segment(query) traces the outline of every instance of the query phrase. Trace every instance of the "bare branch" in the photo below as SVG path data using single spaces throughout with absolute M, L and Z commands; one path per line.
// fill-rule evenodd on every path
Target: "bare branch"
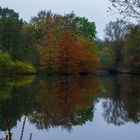
M 112 3 L 112 7 L 118 10 L 119 14 L 121 14 L 125 16 L 133 18 L 139 21 L 140 21 L 140 0 L 108 0 Z

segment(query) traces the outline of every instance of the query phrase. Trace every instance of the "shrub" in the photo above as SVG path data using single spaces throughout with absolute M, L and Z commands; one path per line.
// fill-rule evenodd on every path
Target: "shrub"
M 35 73 L 35 69 L 31 63 L 24 62 L 20 61 L 16 60 L 18 61 L 13 62 L 12 73 L 19 74 L 31 74 Z
M 2 52 L 0 49 L 0 74 L 10 73 L 10 72 L 12 68 L 12 61 L 10 55 L 8 53 Z

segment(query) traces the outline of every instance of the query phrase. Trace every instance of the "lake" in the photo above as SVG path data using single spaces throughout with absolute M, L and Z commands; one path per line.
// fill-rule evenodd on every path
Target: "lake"
M 88 76 L 21 76 L 4 78 L 0 78 L 0 140 L 94 140 L 139 140 L 140 138 L 140 76 L 136 75 L 97 76 L 93 76 Z

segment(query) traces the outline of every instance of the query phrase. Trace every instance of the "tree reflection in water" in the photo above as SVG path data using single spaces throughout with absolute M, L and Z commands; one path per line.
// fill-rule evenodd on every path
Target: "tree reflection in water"
M 32 77 L 26 77 L 10 79 L 0 79 L 0 132 L 5 132 L 5 140 L 12 140 L 13 134 L 14 136 L 13 127 L 17 126 L 17 122 L 22 123 L 22 128 L 18 130 L 21 136 L 19 136 L 19 140 L 22 140 L 24 137 L 24 130 L 26 126 L 26 119 L 32 124 L 36 126 L 36 129 L 47 129 L 60 126 L 70 131 L 71 131 L 73 126 L 85 124 L 88 121 L 92 121 L 94 116 L 94 109 L 98 99 L 103 99 L 102 107 L 103 109 L 103 113 L 102 115 L 107 123 L 111 123 L 118 126 L 123 125 L 128 122 L 139 123 L 140 121 L 140 76 L 120 75 L 122 76 L 108 76 L 104 77 L 84 76 L 85 77 L 77 76 L 52 76 L 43 78 L 39 77 L 34 78 Z M 32 132 L 27 139 L 32 139 Z M 3 138 L 0 135 L 0 140 Z
M 4 132 L 5 132 L 5 136 L 2 137 L 4 138 L 0 138 L 0 140 L 12 140 L 12 128 L 17 125 L 17 121 L 19 121 L 24 114 L 26 117 L 30 110 L 29 111 L 29 107 L 31 110 L 31 105 L 33 97 L 33 92 L 35 91 L 31 84 L 33 82 L 34 78 L 32 77 L 22 77 L 22 79 L 20 80 L 15 78 L 5 79 L 1 78 L 0 85 L 0 113 L 1 111 L 0 118 L 0 130 Z M 22 130 L 18 130 L 21 131 L 21 135 L 19 139 L 22 140 L 23 132 L 24 132 L 25 120 L 23 123 Z M 31 89 L 32 87 L 32 91 Z
M 132 76 L 126 75 L 128 76 L 118 76 L 107 78 L 105 82 L 104 80 L 104 96 L 105 100 L 103 103 L 103 107 L 104 111 L 103 116 L 107 123 L 112 123 L 115 125 L 122 125 L 128 122 L 132 122 L 137 123 L 140 121 L 140 84 L 139 77 Z
M 40 93 L 38 97 L 37 98 L 37 102 L 38 102 L 40 106 L 40 110 L 33 112 L 33 113 L 30 119 L 31 122 L 36 124 L 37 128 L 42 129 L 44 128 L 47 129 L 51 127 L 55 127 L 62 126 L 63 128 L 67 128 L 69 130 L 75 125 L 80 125 L 84 124 L 87 120 L 92 120 L 93 116 L 93 106 L 94 108 L 93 100 L 99 88 L 99 86 L 97 80 L 93 77 L 83 77 L 75 76 L 77 77 L 71 76 L 66 76 L 62 77 L 53 77 L 46 79 L 41 79 L 40 82 Z

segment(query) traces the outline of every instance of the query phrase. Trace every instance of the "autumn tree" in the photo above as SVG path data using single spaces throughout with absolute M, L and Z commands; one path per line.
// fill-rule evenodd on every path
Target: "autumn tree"
M 57 57 L 59 67 L 59 71 L 62 72 L 66 73 L 81 72 L 94 72 L 98 66 L 99 65 L 99 61 L 97 55 L 93 52 L 91 47 L 92 45 L 92 43 L 84 38 L 77 38 L 70 33 L 66 32 L 64 32 L 61 36 L 59 41 L 58 50 L 58 59 Z
M 58 14 L 55 14 L 50 11 L 46 12 L 47 11 L 40 11 L 37 16 L 33 17 L 31 21 L 31 25 L 35 28 L 36 39 L 38 40 L 38 44 L 40 53 L 40 69 L 44 71 L 57 71 L 56 59 L 57 51 L 57 45 L 58 39 L 63 30 L 74 30 L 74 26 L 75 26 L 72 22 L 73 19 L 75 15 L 73 13 L 67 14 L 63 16 Z
M 96 71 L 97 68 L 98 70 L 100 63 L 99 57 L 96 51 L 96 42 L 94 41 L 90 41 L 85 38 L 81 37 L 80 36 L 77 40 L 77 41 L 80 51 L 81 56 L 80 61 L 80 68 L 81 72 L 91 72 L 91 73 Z
M 47 38 L 48 38 L 49 34 L 53 32 L 54 34 L 54 38 L 55 36 L 56 35 L 61 33 L 59 33 L 62 29 L 69 30 L 73 30 L 74 32 L 75 28 L 75 23 L 73 21 L 75 17 L 75 14 L 74 13 L 66 14 L 62 16 L 63 15 L 53 13 L 50 11 L 40 11 L 37 15 L 32 18 L 30 23 L 32 24 L 35 29 L 36 33 L 36 38 L 40 41 L 42 42 L 42 39 Z M 47 41 L 46 39 L 45 41 Z
M 74 66 L 73 64 L 77 62 L 73 62 L 72 64 L 73 59 L 72 61 L 72 56 L 70 56 L 75 54 L 72 51 L 74 50 L 72 49 L 76 47 L 75 39 L 74 36 L 67 32 L 66 32 L 64 33 L 60 36 L 60 38 L 58 44 L 59 45 L 58 52 L 58 59 L 59 71 L 63 72 L 64 73 L 69 73 Z
M 95 25 L 93 22 L 89 22 L 86 18 L 75 17 L 77 16 L 73 13 L 63 15 L 53 14 L 52 12 L 40 11 L 37 16 L 32 18 L 31 24 L 33 25 L 36 31 L 36 32 L 40 32 L 39 43 L 38 43 L 40 50 L 40 65 L 41 71 L 60 72 L 78 72 L 82 71 L 87 72 L 93 72 L 98 67 L 99 61 L 97 56 L 94 51 L 95 41 L 95 33 L 96 35 Z M 91 70 L 87 69 L 91 66 Z
M 54 29 L 51 31 L 43 37 L 42 41 L 42 45 L 39 47 L 40 57 L 40 70 L 43 71 L 54 72 L 58 71 L 58 68 L 56 63 L 57 51 L 58 47 L 57 46 L 58 42 L 57 44 L 58 40 L 58 35 L 55 34 L 55 30 Z

